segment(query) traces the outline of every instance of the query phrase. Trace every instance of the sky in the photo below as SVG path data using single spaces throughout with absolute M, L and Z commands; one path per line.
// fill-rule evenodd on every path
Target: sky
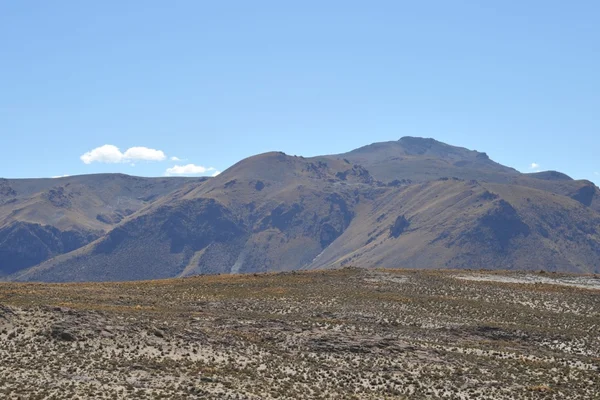
M 404 136 L 432 137 L 443 142 L 485 152 L 496 161 L 524 172 L 555 170 L 600 183 L 600 1 L 400 1 L 261 1 L 144 0 L 64 1 L 0 0 L 0 176 L 8 178 L 43 177 L 109 172 L 146 176 L 187 175 L 214 175 L 247 156 L 274 150 L 305 156 L 341 153 L 374 142 L 396 140 Z

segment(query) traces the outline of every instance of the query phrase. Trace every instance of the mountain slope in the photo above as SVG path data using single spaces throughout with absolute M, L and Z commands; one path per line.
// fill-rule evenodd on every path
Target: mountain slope
M 218 176 L 188 192 L 179 192 L 164 198 L 120 224 L 104 237 L 73 253 L 51 260 L 18 276 L 18 279 L 55 280 L 112 280 L 157 278 L 205 273 L 228 273 L 299 269 L 307 267 L 315 257 L 344 231 L 354 216 L 353 209 L 357 200 L 357 191 L 372 191 L 372 179 L 364 169 L 338 160 L 333 160 L 328 163 L 276 153 L 267 153 L 240 162 Z
M 206 179 L 172 178 L 141 178 L 118 174 L 100 174 L 48 179 L 0 180 L 0 276 L 32 266 L 54 256 L 74 250 L 100 237 L 117 225 L 120 221 L 161 197 L 183 186 L 200 184 Z
M 518 269 L 584 272 L 598 272 L 600 268 L 600 214 L 572 199 L 538 190 L 514 185 L 481 183 L 455 180 L 443 180 L 406 187 L 380 197 L 355 219 L 338 241 L 324 251 L 310 268 L 338 267 L 348 265 L 367 265 L 377 267 L 456 268 Z

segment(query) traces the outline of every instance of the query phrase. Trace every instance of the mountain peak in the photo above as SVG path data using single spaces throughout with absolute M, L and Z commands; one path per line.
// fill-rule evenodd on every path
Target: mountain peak
M 408 154 L 422 155 L 429 152 L 440 155 L 440 153 L 446 154 L 452 150 L 450 149 L 457 149 L 454 147 L 431 138 L 412 137 L 408 136 L 400 138 L 397 142 L 406 150 Z
M 437 144 L 442 145 L 446 145 L 446 144 L 437 140 L 433 138 L 428 138 L 412 136 L 403 136 L 405 137 L 401 137 L 398 141 L 402 144 L 414 144 L 429 145 L 431 146 Z
M 447 144 L 432 138 L 406 136 L 394 141 L 374 143 L 336 156 L 364 166 L 375 179 L 386 182 L 401 178 L 417 181 L 427 181 L 443 177 L 456 177 L 469 180 L 471 179 L 488 181 L 505 182 L 511 176 L 519 175 L 517 171 L 512 168 L 504 166 L 491 160 L 487 154 L 462 147 Z
M 396 142 L 411 154 L 416 154 L 421 155 L 427 153 L 431 153 L 436 155 L 445 156 L 451 154 L 463 156 L 474 156 L 480 160 L 488 160 L 489 158 L 486 153 L 482 153 L 477 151 L 457 146 L 453 146 L 432 138 L 415 137 L 411 136 L 406 136 L 401 138 Z

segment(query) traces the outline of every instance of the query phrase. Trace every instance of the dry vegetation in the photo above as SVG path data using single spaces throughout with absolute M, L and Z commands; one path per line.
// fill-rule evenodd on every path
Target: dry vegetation
M 160 281 L 81 284 L 0 284 L 0 398 L 15 399 L 192 399 L 406 399 L 439 398 L 460 399 L 600 399 L 600 279 L 593 276 L 582 278 L 552 274 L 496 273 L 453 271 L 369 270 L 346 268 L 335 271 L 200 277 Z

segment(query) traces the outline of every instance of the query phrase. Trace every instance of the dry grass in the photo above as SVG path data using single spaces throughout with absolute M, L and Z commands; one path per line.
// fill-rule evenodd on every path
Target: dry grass
M 597 399 L 600 383 L 600 309 L 600 290 L 535 282 L 536 275 L 493 273 L 494 281 L 464 280 L 464 276 L 487 276 L 483 272 L 455 271 L 367 270 L 347 268 L 335 271 L 199 277 L 158 281 L 76 284 L 0 284 L 0 382 L 0 397 L 11 399 L 126 399 L 188 399 L 192 398 L 237 399 L 410 399 L 433 398 L 472 399 Z M 498 282 L 498 275 L 512 278 L 507 282 Z M 525 275 L 530 283 L 514 283 Z

